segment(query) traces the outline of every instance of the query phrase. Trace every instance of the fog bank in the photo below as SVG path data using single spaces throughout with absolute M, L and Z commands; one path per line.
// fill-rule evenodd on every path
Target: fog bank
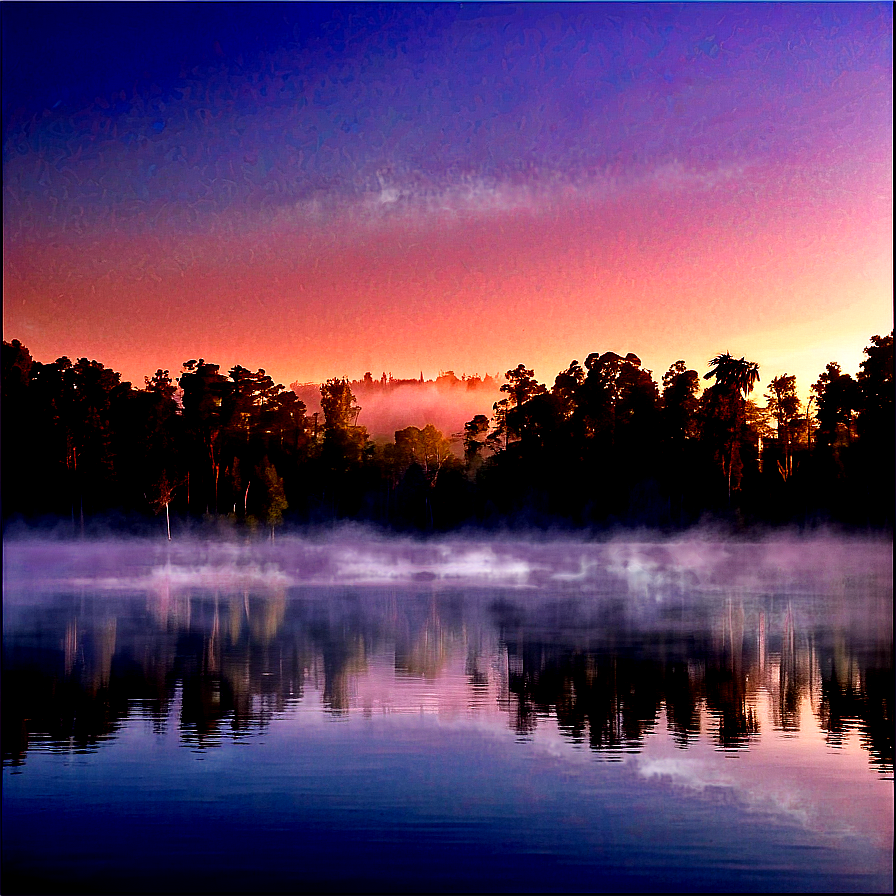
M 280 536 L 275 542 L 244 539 L 103 539 L 83 541 L 44 540 L 33 537 L 3 540 L 3 585 L 32 593 L 64 587 L 88 587 L 101 590 L 153 590 L 162 583 L 167 588 L 246 588 L 262 591 L 273 588 L 347 586 L 503 589 L 534 596 L 562 593 L 624 596 L 660 602 L 676 595 L 755 593 L 770 587 L 806 593 L 818 588 L 866 586 L 892 594 L 892 547 L 890 539 L 831 535 L 779 535 L 751 541 L 713 538 L 701 532 L 650 541 L 619 537 L 601 543 L 581 538 L 444 537 L 425 540 L 379 535 L 365 529 L 350 526 L 309 535 Z
M 438 382 L 411 382 L 381 386 L 376 380 L 369 388 L 358 382 L 351 383 L 356 402 L 361 408 L 356 424 L 366 427 L 370 438 L 393 441 L 395 431 L 411 426 L 421 428 L 430 423 L 447 437 L 463 432 L 464 424 L 480 413 L 490 418 L 493 412 L 493 404 L 503 396 L 494 380 L 488 380 L 469 389 L 463 381 L 455 385 L 449 385 Z M 309 417 L 321 411 L 319 386 L 313 385 L 292 385 L 293 390 L 306 405 L 306 413 Z

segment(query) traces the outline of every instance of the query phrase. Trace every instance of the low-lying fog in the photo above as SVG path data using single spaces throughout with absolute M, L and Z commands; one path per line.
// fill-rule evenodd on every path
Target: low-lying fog
M 185 539 L 168 542 L 163 539 L 105 539 L 79 542 L 22 538 L 4 540 L 3 585 L 16 591 L 38 592 L 63 586 L 88 585 L 93 589 L 139 590 L 165 583 L 166 588 L 247 587 L 255 589 L 313 586 L 353 586 L 512 589 L 518 599 L 559 592 L 587 595 L 612 594 L 656 602 L 679 595 L 742 594 L 768 591 L 802 593 L 861 584 L 892 591 L 892 545 L 888 539 L 825 535 L 771 537 L 756 541 L 725 540 L 699 534 L 652 541 L 620 538 L 597 542 L 572 538 L 450 537 L 423 541 L 376 534 L 348 527 L 309 536 L 281 536 L 273 543 L 260 540 Z
M 312 535 L 278 537 L 276 541 L 207 539 L 4 540 L 4 676 L 13 697 L 5 701 L 5 755 L 22 762 L 32 741 L 68 748 L 70 732 L 59 720 L 77 717 L 85 746 L 115 732 L 134 701 L 153 694 L 160 720 L 181 700 L 183 736 L 219 742 L 226 730 L 263 729 L 274 716 L 302 706 L 310 713 L 432 712 L 511 725 L 522 736 L 555 723 L 562 738 L 589 743 L 593 750 L 645 749 L 663 711 L 682 749 L 705 736 L 724 749 L 749 749 L 763 731 L 802 731 L 813 744 L 815 720 L 833 744 L 858 730 L 874 766 L 892 777 L 892 727 L 886 694 L 892 690 L 892 550 L 887 539 L 825 536 L 732 540 L 695 532 L 666 540 L 484 537 L 396 538 L 349 526 Z M 91 725 L 85 706 L 108 700 L 113 692 L 120 717 Z

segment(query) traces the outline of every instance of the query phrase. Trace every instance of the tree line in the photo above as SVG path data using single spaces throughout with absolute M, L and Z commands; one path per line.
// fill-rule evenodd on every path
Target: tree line
M 167 533 L 216 521 L 274 533 L 281 524 L 312 525 L 355 519 L 399 530 L 445 531 L 464 526 L 685 527 L 709 516 L 744 523 L 838 523 L 860 527 L 893 527 L 893 335 L 873 336 L 855 378 L 831 361 L 813 385 L 805 407 L 798 396 L 795 377 L 784 373 L 768 382 L 764 407 L 751 399 L 761 378 L 758 364 L 725 352 L 710 360 L 703 375 L 677 360 L 657 383 L 635 354 L 592 353 L 558 373 L 552 385 L 540 383 L 523 363 L 508 371 L 491 415 L 477 414 L 460 433 L 445 435 L 431 425 L 396 430 L 393 442 L 373 442 L 358 421 L 359 408 L 350 380 L 335 377 L 320 386 L 321 422 L 292 391 L 274 382 L 263 368 L 253 372 L 238 365 L 226 372 L 202 358 L 184 362 L 179 377 L 159 368 L 139 390 L 96 360 L 37 362 L 18 340 L 2 343 L 3 520 L 68 520 L 77 532 L 99 519 L 131 527 L 162 526 Z

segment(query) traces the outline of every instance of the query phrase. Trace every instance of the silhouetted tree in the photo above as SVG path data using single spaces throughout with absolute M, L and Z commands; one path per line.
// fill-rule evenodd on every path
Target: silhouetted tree
M 562 415 L 556 398 L 550 393 L 543 390 L 529 397 L 525 402 L 510 410 L 507 415 L 507 425 L 510 432 L 514 433 L 518 441 L 518 452 L 529 462 L 535 461 L 540 454 L 550 448 L 563 423 Z
M 829 448 L 842 444 L 851 444 L 853 436 L 854 415 L 861 402 L 861 394 L 857 383 L 850 375 L 842 373 L 840 365 L 831 361 L 812 387 L 817 399 L 818 443 Z
M 510 437 L 519 438 L 519 432 L 515 429 L 509 416 L 512 411 L 519 408 L 529 399 L 546 391 L 545 387 L 534 379 L 534 371 L 521 364 L 505 373 L 506 383 L 501 386 L 501 391 L 508 394 L 508 399 L 502 399 L 493 406 L 496 427 L 489 439 L 495 449 L 499 449 L 503 437 L 503 448 L 507 447 Z
M 703 507 L 707 465 L 702 448 L 699 414 L 700 404 L 697 394 L 700 388 L 698 372 L 688 368 L 682 359 L 669 367 L 662 380 L 663 389 L 660 401 L 660 419 L 659 434 L 662 440 L 662 451 L 658 459 L 668 505 L 669 520 L 680 524 L 698 514 Z
M 77 481 L 82 501 L 90 512 L 110 509 L 119 502 L 115 487 L 119 485 L 117 463 L 119 456 L 114 436 L 119 426 L 120 413 L 131 392 L 131 383 L 122 383 L 119 373 L 108 368 L 98 361 L 81 358 L 65 371 L 64 380 L 67 388 L 75 465 L 77 469 Z
M 368 447 L 366 428 L 357 425 L 357 419 L 361 409 L 356 404 L 349 382 L 344 378 L 330 379 L 320 387 L 322 408 L 325 419 L 323 442 L 319 460 L 323 490 L 324 512 L 337 515 L 344 513 L 350 514 L 349 507 L 355 507 L 361 496 L 361 465 Z
M 704 375 L 704 379 L 714 378 L 715 382 L 710 391 L 710 399 L 707 406 L 710 414 L 723 422 L 726 433 L 726 444 L 719 455 L 727 481 L 728 498 L 730 502 L 732 490 L 739 488 L 742 470 L 742 460 L 740 456 L 741 429 L 745 421 L 745 399 L 759 380 L 759 365 L 744 358 L 737 359 L 727 352 L 715 357 L 708 362 L 712 369 Z
M 288 507 L 283 486 L 283 480 L 278 474 L 276 469 L 267 458 L 264 458 L 257 471 L 263 489 L 262 510 L 262 515 L 271 532 L 271 540 L 274 540 L 275 527 L 282 524 L 284 513 Z
M 856 380 L 861 399 L 856 425 L 858 444 L 857 470 L 865 511 L 870 514 L 868 521 L 874 524 L 886 524 L 892 527 L 894 504 L 894 433 L 896 427 L 894 416 L 894 373 L 893 334 L 884 337 L 874 336 L 864 351 L 866 358 L 862 363 Z
M 0 387 L 3 391 L 0 406 L 0 418 L 2 422 L 3 449 L 0 453 L 0 468 L 2 472 L 4 513 L 8 516 L 25 510 L 27 506 L 41 503 L 36 493 L 40 483 L 37 470 L 32 467 L 36 459 L 34 441 L 35 431 L 34 417 L 43 416 L 44 409 L 35 407 L 35 397 L 31 391 L 32 370 L 37 371 L 41 365 L 35 365 L 29 351 L 16 338 L 10 342 L 3 341 L 2 346 L 2 368 L 0 372 Z M 50 471 L 44 468 L 44 477 Z
M 2 393 L 4 520 L 16 513 L 84 516 L 107 509 L 141 514 L 165 508 L 169 534 L 179 509 L 263 520 L 275 528 L 288 510 L 292 519 L 359 518 L 440 529 L 474 517 L 485 523 L 552 523 L 558 516 L 577 525 L 623 521 L 684 523 L 722 505 L 726 481 L 729 506 L 736 491 L 739 518 L 783 519 L 816 510 L 853 523 L 881 525 L 892 519 L 893 335 L 872 338 L 856 380 L 831 363 L 812 388 L 820 429 L 815 451 L 792 463 L 803 425 L 794 378 L 786 373 L 770 381 L 765 410 L 747 399 L 759 377 L 757 364 L 724 353 L 711 360 L 706 378 L 715 380 L 698 400 L 699 376 L 679 360 L 663 375 L 662 394 L 636 354 L 592 353 L 558 373 L 549 392 L 522 363 L 507 372 L 491 430 L 484 413 L 466 423 L 462 435 L 466 468 L 452 455 L 449 441 L 432 424 L 396 430 L 394 443 L 373 445 L 358 422 L 359 409 L 347 378 L 331 379 L 320 387 L 323 428 L 310 433 L 303 403 L 260 368 L 255 373 L 237 364 L 226 375 L 202 359 L 185 362 L 177 387 L 167 370 L 157 369 L 137 391 L 98 361 L 61 359 L 42 365 L 17 340 L 3 344 Z M 761 473 L 759 439 L 767 439 L 766 460 L 777 459 L 787 486 Z M 366 390 L 385 390 L 402 381 L 366 377 L 358 383 Z M 448 371 L 436 381 L 450 391 L 464 383 Z
M 662 403 L 665 435 L 670 442 L 677 444 L 699 436 L 697 417 L 699 404 L 697 396 L 699 389 L 699 377 L 697 371 L 688 369 L 684 361 L 680 359 L 672 365 L 663 377 Z
M 177 385 L 171 378 L 167 369 L 163 371 L 160 367 L 152 377 L 144 377 L 145 385 L 145 391 L 150 393 L 157 394 L 168 400 L 172 399 L 176 393 L 177 389 Z
M 861 439 L 878 441 L 886 451 L 893 445 L 894 431 L 894 370 L 893 333 L 884 337 L 876 335 L 871 338 L 871 345 L 864 349 L 865 359 L 861 362 L 857 380 L 858 390 L 861 397 L 858 417 L 856 423 L 857 433 Z
M 346 431 L 356 423 L 361 408 L 357 406 L 348 380 L 344 377 L 331 379 L 320 387 L 321 399 L 321 405 L 325 419 L 325 429 L 329 431 Z
M 208 363 L 201 359 L 184 362 L 183 371 L 178 381 L 183 393 L 184 420 L 192 443 L 189 460 L 191 476 L 188 487 L 194 494 L 199 493 L 198 506 L 204 506 L 206 512 L 218 512 L 218 495 L 222 465 L 221 458 L 222 438 L 227 420 L 226 416 L 227 404 L 233 390 L 233 383 L 219 373 L 219 365 Z
M 117 451 L 122 479 L 122 488 L 147 501 L 156 512 L 166 511 L 166 523 L 170 535 L 170 505 L 176 490 L 186 479 L 184 428 L 179 406 L 174 397 L 176 390 L 167 371 L 158 370 L 152 377 L 144 377 L 145 386 L 144 390 L 133 390 L 128 394 L 116 427 Z
M 473 468 L 480 459 L 480 452 L 484 446 L 489 427 L 489 418 L 482 414 L 478 414 L 465 424 L 463 437 L 464 449 L 464 457 L 468 467 Z
M 800 401 L 796 391 L 796 377 L 785 373 L 771 380 L 766 395 L 768 411 L 776 423 L 777 439 L 782 451 L 783 459 L 778 462 L 779 471 L 786 483 L 792 473 L 792 458 L 790 446 L 790 431 L 793 420 L 800 412 Z
M 577 360 L 573 360 L 567 369 L 557 374 L 551 392 L 556 399 L 558 410 L 564 420 L 569 420 L 576 408 L 577 393 L 584 380 L 586 373 Z
M 618 397 L 617 380 L 621 367 L 624 362 L 623 358 L 614 352 L 606 352 L 602 354 L 592 353 L 587 356 L 585 363 L 586 375 L 582 384 L 576 393 L 576 415 L 579 425 L 577 434 L 587 440 L 596 441 L 604 447 L 611 448 L 615 435 L 615 421 L 616 401 Z
M 167 471 L 163 470 L 160 474 L 158 479 L 150 486 L 151 491 L 147 495 L 148 499 L 158 512 L 165 509 L 167 537 L 170 542 L 171 538 L 170 515 L 169 507 L 176 487 L 176 483 L 171 482 L 168 477 Z
M 645 450 L 655 437 L 657 426 L 656 414 L 658 399 L 658 390 L 650 371 L 643 369 L 639 358 L 633 353 L 628 353 L 619 367 L 616 384 L 617 393 L 615 419 L 617 432 L 616 436 L 623 450 L 640 455 L 637 459 L 637 463 L 648 463 L 648 455 Z

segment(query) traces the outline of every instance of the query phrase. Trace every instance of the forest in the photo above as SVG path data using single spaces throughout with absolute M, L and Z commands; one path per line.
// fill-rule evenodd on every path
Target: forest
M 812 386 L 809 401 L 802 403 L 794 376 L 783 374 L 767 381 L 763 398 L 758 364 L 726 353 L 710 359 L 702 372 L 677 360 L 657 383 L 635 354 L 591 353 L 544 385 L 524 363 L 507 372 L 491 414 L 477 414 L 457 433 L 443 433 L 431 424 L 397 430 L 392 440 L 373 440 L 358 422 L 359 409 L 351 380 L 336 377 L 319 386 L 321 414 L 309 414 L 296 392 L 275 383 L 265 371 L 235 366 L 226 373 L 206 359 L 187 360 L 178 376 L 160 368 L 137 389 L 95 359 L 36 361 L 18 339 L 2 343 L 2 525 L 42 526 L 77 535 L 102 528 L 172 537 L 186 531 L 242 530 L 274 537 L 284 526 L 305 527 L 355 520 L 406 533 L 515 528 L 604 530 L 619 527 L 647 527 L 669 532 L 712 520 L 742 528 L 757 525 L 837 526 L 892 530 L 894 498 L 893 335 L 872 336 L 855 377 L 831 361 Z

